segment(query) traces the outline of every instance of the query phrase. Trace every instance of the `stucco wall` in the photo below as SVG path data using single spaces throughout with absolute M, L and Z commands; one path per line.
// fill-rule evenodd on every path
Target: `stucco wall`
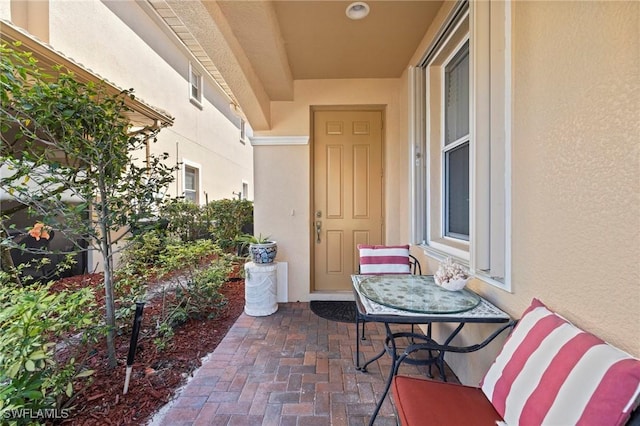
M 512 2 L 513 39 L 512 136 L 512 290 L 511 294 L 477 280 L 469 285 L 517 319 L 535 296 L 573 322 L 636 356 L 640 356 L 640 227 L 640 136 L 639 4 L 630 2 Z M 314 81 L 296 82 L 295 102 L 272 103 L 273 135 L 309 135 L 309 105 L 386 104 L 387 242 L 400 242 L 409 239 L 407 104 L 407 75 L 397 80 L 371 81 Z M 309 147 L 256 147 L 256 177 L 268 180 L 258 188 L 264 199 L 257 199 L 257 228 L 282 240 L 282 260 L 290 261 L 289 300 L 307 300 L 309 280 Z M 446 356 L 463 383 L 477 384 L 499 348 L 501 339 L 474 355 Z M 459 339 L 470 343 L 489 333 L 493 327 L 469 326 Z M 416 65 L 436 30 L 431 27 L 411 63 Z M 437 269 L 437 262 L 421 255 L 425 273 Z M 291 208 L 296 209 L 296 220 L 286 217 Z M 445 5 L 438 18 L 443 19 L 450 4 Z
M 11 3 L 7 1 L 3 1 L 5 2 L 0 2 L 0 19 L 11 20 Z
M 640 356 L 640 171 L 640 35 L 638 27 L 640 4 L 631 2 L 513 2 L 512 210 L 512 292 L 508 293 L 476 280 L 471 287 L 517 318 L 535 296 L 570 320 L 633 355 Z M 447 360 L 464 383 L 476 384 L 488 368 L 499 344 L 472 355 L 447 356 Z M 487 333 L 488 329 L 472 326 L 462 338 L 468 342 Z M 432 271 L 437 262 L 421 257 Z
M 253 195 L 252 145 L 240 143 L 239 118 L 229 113 L 229 100 L 206 78 L 201 109 L 189 102 L 189 58 L 143 9 L 134 2 L 111 2 L 91 1 L 69 2 L 52 1 L 50 5 L 50 43 L 53 47 L 93 70 L 101 76 L 121 87 L 135 89 L 135 95 L 152 105 L 166 111 L 175 118 L 174 125 L 160 132 L 157 143 L 152 145 L 153 152 L 169 152 L 169 163 L 186 160 L 201 164 L 200 202 L 204 204 L 206 191 L 210 200 L 234 197 L 233 192 L 242 191 L 242 181 L 249 183 L 250 199 Z M 177 173 L 177 182 L 169 187 L 171 195 L 181 195 L 183 186 L 182 173 Z
M 298 146 L 254 146 L 256 184 L 255 215 L 256 232 L 270 235 L 279 242 L 278 260 L 289 262 L 289 301 L 310 301 L 310 202 L 310 145 Z M 398 206 L 406 201 L 407 188 L 399 183 L 407 179 L 399 177 L 406 172 L 406 165 L 401 166 L 406 159 L 406 142 L 398 137 L 401 124 L 399 117 L 401 108 L 398 104 L 400 91 L 398 79 L 365 79 L 361 80 L 336 80 L 326 81 L 306 80 L 294 82 L 294 102 L 271 102 L 272 131 L 262 132 L 258 136 L 310 136 L 311 106 L 377 105 L 385 107 L 385 118 L 384 147 L 385 151 L 386 233 L 387 242 L 393 243 L 398 242 L 401 219 Z M 295 215 L 291 216 L 291 210 L 295 210 Z
M 189 63 L 191 58 L 184 47 L 168 34 L 152 15 L 143 9 L 144 4 L 135 2 L 69 1 L 52 0 L 32 3 L 4 2 L 0 8 L 0 17 L 10 20 L 51 45 L 55 49 L 112 83 L 123 88 L 133 88 L 136 96 L 152 106 L 166 111 L 175 118 L 174 125 L 161 131 L 151 149 L 156 154 L 169 153 L 168 166 L 185 161 L 200 165 L 199 201 L 236 197 L 243 189 L 243 182 L 248 185 L 248 198 L 253 200 L 253 150 L 248 141 L 240 142 L 240 119 L 230 107 L 229 100 L 212 80 L 204 79 L 201 109 L 189 101 Z M 169 196 L 183 195 L 183 171 L 176 171 L 176 182 L 169 187 Z M 89 271 L 101 267 L 89 252 Z M 140 151 L 136 156 L 142 161 L 145 153 Z M 251 135 L 251 129 L 247 125 L 247 134 Z
M 513 296 L 495 295 L 516 313 L 524 309 L 532 297 L 540 297 L 552 308 L 561 311 L 565 316 L 635 355 L 640 355 L 640 209 L 640 73 L 640 33 L 638 28 L 640 4 L 631 2 L 514 2 L 513 149 Z

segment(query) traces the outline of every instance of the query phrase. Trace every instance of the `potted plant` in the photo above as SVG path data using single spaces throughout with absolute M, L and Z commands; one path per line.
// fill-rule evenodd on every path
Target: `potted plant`
M 273 263 L 277 253 L 277 241 L 270 240 L 269 236 L 264 237 L 260 233 L 258 237 L 251 234 L 244 234 L 237 239 L 244 246 L 249 245 L 249 256 L 254 263 L 259 264 L 268 264 Z

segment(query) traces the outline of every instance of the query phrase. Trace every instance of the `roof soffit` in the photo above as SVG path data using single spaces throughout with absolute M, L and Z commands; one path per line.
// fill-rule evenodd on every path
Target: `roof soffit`
M 293 99 L 293 80 L 284 43 L 275 10 L 272 2 L 224 0 L 216 2 L 248 59 L 254 66 L 255 72 L 263 83 L 266 91 L 272 101 L 288 101 Z M 213 2 L 205 2 L 205 6 L 211 8 Z
M 445 0 L 366 0 L 371 7 L 371 15 L 360 21 L 352 21 L 344 15 L 350 0 L 206 0 L 193 1 L 175 0 L 147 0 L 178 36 L 189 33 L 193 40 L 183 43 L 201 60 L 207 59 L 218 69 L 220 78 L 225 81 L 254 130 L 268 130 L 270 125 L 270 101 L 293 101 L 293 84 L 294 80 L 315 79 L 320 80 L 337 79 L 400 78 Z
M 108 93 L 114 95 L 122 92 L 123 90 L 82 65 L 65 56 L 48 45 L 38 40 L 26 32 L 6 21 L 1 21 L 0 39 L 13 47 L 13 43 L 20 42 L 19 50 L 32 52 L 34 58 L 38 60 L 39 65 L 46 68 L 51 72 L 53 66 L 59 65 L 73 73 L 80 82 L 91 82 L 104 84 Z M 144 127 L 158 124 L 162 126 L 172 126 L 173 118 L 168 113 L 146 103 L 137 97 L 132 98 L 127 96 L 124 103 L 132 110 L 125 114 L 130 121 L 132 125 Z
M 224 15 L 215 2 L 209 2 L 173 0 L 147 0 L 175 32 L 189 32 L 194 40 L 202 50 L 201 55 L 211 60 L 230 89 L 234 97 L 238 102 L 254 130 L 268 129 L 270 125 L 270 99 L 252 64 L 234 35 Z M 193 53 L 193 44 L 187 46 Z

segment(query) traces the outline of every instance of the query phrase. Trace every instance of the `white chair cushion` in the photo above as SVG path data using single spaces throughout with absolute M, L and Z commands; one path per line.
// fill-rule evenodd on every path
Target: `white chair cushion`
M 360 257 L 360 274 L 410 274 L 409 249 L 409 245 L 391 246 L 369 245 L 358 245 Z
M 481 389 L 508 425 L 524 424 L 539 425 L 573 425 L 582 424 L 605 425 L 620 425 L 625 423 L 637 402 L 640 391 L 640 361 L 606 343 L 592 334 L 582 331 L 557 314 L 551 311 L 540 300 L 534 299 L 531 305 L 525 312 L 481 383 Z

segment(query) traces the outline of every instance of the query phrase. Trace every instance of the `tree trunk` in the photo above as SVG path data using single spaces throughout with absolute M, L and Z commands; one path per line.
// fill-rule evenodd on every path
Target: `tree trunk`
M 4 245 L 0 246 L 0 269 L 5 272 L 10 276 L 10 280 L 21 286 L 22 284 L 19 274 L 15 266 L 10 252 L 10 248 Z M 0 228 L 0 240 L 4 240 L 8 238 L 8 235 L 4 229 Z
M 116 367 L 117 363 L 115 347 L 115 331 L 116 327 L 115 320 L 115 309 L 113 287 L 113 270 L 111 252 L 111 248 L 108 242 L 108 236 L 104 235 L 102 237 L 102 245 L 104 265 L 104 279 L 106 316 L 105 320 L 107 327 L 107 333 L 106 337 L 107 341 L 108 359 L 109 367 L 114 368 Z M 108 232 L 107 228 L 103 226 L 101 232 Z
M 116 327 L 115 320 L 115 311 L 113 291 L 113 283 L 110 247 L 103 236 L 103 244 L 104 276 L 105 302 L 106 315 L 105 320 L 107 327 L 107 331 L 106 338 L 107 342 L 108 360 L 109 367 L 116 368 L 117 362 L 115 347 L 115 331 Z
M 104 181 L 100 180 L 98 183 L 100 190 L 101 209 L 99 213 L 100 217 L 99 221 L 101 236 L 100 236 L 104 269 L 105 306 L 106 314 L 105 320 L 107 328 L 107 336 L 106 334 L 109 367 L 114 368 L 117 366 L 117 362 L 115 346 L 115 332 L 116 328 L 115 317 L 115 308 L 113 286 L 113 248 L 111 242 L 111 238 L 110 229 L 107 223 L 110 213 L 109 207 L 106 201 L 108 196 L 105 187 Z

